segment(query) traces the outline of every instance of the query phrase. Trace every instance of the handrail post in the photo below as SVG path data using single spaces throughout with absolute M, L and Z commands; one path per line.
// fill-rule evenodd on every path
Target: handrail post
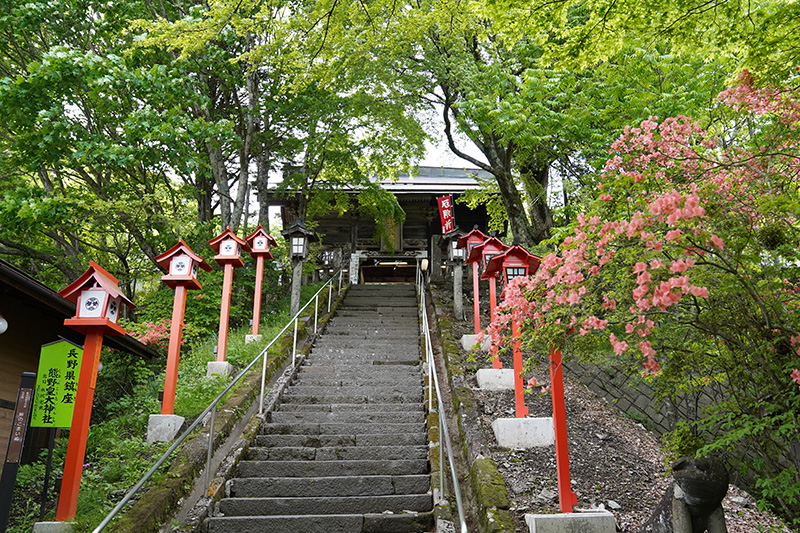
M 337 295 L 338 297 L 341 293 L 341 290 L 343 278 L 343 269 L 340 269 L 339 278 L 339 282 L 338 286 Z
M 328 287 L 329 287 L 328 302 L 328 306 L 327 313 L 329 314 L 331 310 L 331 306 L 332 288 L 332 282 L 331 284 L 329 280 Z
M 318 292 L 316 297 L 315 298 L 315 305 L 314 326 L 314 332 L 315 336 L 317 334 L 318 326 L 318 310 L 319 292 Z
M 206 472 L 206 479 L 204 493 L 204 497 L 207 497 L 212 474 L 211 467 L 215 420 L 216 405 L 215 403 L 210 413 L 209 432 L 207 455 Z

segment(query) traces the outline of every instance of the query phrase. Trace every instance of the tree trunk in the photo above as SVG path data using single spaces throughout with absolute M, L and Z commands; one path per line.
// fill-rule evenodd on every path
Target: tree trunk
M 522 179 L 529 197 L 529 209 L 531 224 L 531 234 L 534 245 L 550 237 L 550 230 L 553 226 L 552 214 L 547 203 L 547 190 L 549 183 L 549 165 L 548 164 L 538 165 L 534 168 L 522 168 Z

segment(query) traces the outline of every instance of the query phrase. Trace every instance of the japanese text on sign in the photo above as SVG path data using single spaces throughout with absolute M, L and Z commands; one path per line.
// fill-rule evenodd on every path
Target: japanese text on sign
M 442 231 L 443 234 L 451 232 L 455 229 L 452 196 L 449 195 L 437 198 L 439 209 Z
M 82 356 L 81 348 L 65 340 L 42 346 L 40 356 L 31 422 L 31 427 L 52 427 L 65 428 L 71 426 Z

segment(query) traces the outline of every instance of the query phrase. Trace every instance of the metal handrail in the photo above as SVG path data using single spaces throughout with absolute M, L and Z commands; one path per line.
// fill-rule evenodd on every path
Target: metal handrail
M 100 533 L 110 522 L 166 461 L 170 456 L 204 420 L 206 416 L 210 414 L 209 430 L 209 442 L 206 469 L 206 487 L 204 495 L 207 495 L 208 486 L 210 482 L 212 449 L 213 441 L 215 415 L 217 405 L 222 399 L 250 370 L 259 360 L 263 357 L 261 388 L 259 400 L 259 414 L 263 414 L 263 403 L 265 390 L 267 351 L 286 331 L 294 322 L 295 330 L 295 341 L 293 346 L 292 367 L 296 366 L 296 340 L 297 326 L 300 314 L 314 301 L 318 307 L 318 297 L 321 291 L 328 287 L 339 274 L 339 288 L 336 295 L 341 294 L 341 279 L 343 271 L 341 267 L 292 318 L 286 325 L 268 344 L 211 403 L 175 441 L 137 483 L 99 524 L 91 533 Z M 315 323 L 317 310 L 315 306 Z
M 426 281 L 424 273 L 418 274 L 418 284 L 420 295 L 420 308 L 422 315 L 422 324 L 425 341 L 426 359 L 433 384 L 429 389 L 432 396 L 432 389 L 436 390 L 438 417 L 440 428 L 440 437 L 444 436 L 456 503 L 460 524 L 460 533 L 468 533 L 457 473 L 448 430 L 445 411 L 438 379 L 432 344 L 426 304 Z M 444 475 L 444 449 L 440 444 L 440 463 L 439 467 L 440 489 L 440 494 L 445 494 Z M 432 407 L 432 400 L 428 403 Z

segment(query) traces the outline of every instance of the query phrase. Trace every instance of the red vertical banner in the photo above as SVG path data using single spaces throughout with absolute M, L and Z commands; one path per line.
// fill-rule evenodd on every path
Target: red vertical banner
M 439 210 L 442 229 L 442 234 L 449 233 L 455 229 L 452 195 L 446 195 L 448 196 L 438 197 L 437 199 Z

